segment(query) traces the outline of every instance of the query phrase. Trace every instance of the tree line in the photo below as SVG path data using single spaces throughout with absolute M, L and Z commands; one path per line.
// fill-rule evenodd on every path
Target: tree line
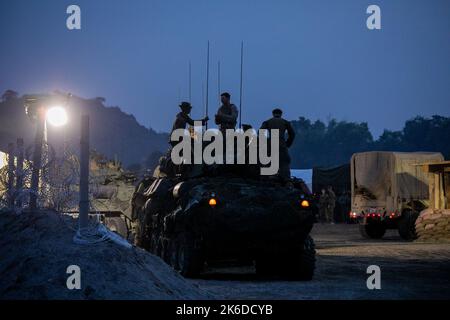
M 348 163 L 353 153 L 368 151 L 389 151 L 412 152 L 416 151 L 441 152 L 446 159 L 450 159 L 450 117 L 434 115 L 430 118 L 418 116 L 405 122 L 403 129 L 398 131 L 385 130 L 379 138 L 375 140 L 370 132 L 366 122 L 361 123 L 332 120 L 327 124 L 319 120 L 312 121 L 303 117 L 291 122 L 296 133 L 296 138 L 290 152 L 292 160 L 291 167 L 296 168 L 330 167 Z
M 446 159 L 450 159 L 450 117 L 435 115 L 429 118 L 419 116 L 405 122 L 403 129 L 398 131 L 385 130 L 381 136 L 375 140 L 372 135 L 366 122 L 357 123 L 333 119 L 326 123 L 319 120 L 314 121 L 301 117 L 291 122 L 296 133 L 296 138 L 290 152 L 292 160 L 291 167 L 296 168 L 330 167 L 348 163 L 353 153 L 367 151 L 401 151 L 406 152 L 419 151 L 442 152 Z M 146 128 L 139 124 L 134 117 L 123 112 L 117 107 L 105 107 L 105 98 L 84 99 L 73 96 L 70 108 L 79 113 L 84 110 L 89 112 L 94 124 L 91 131 L 92 146 L 112 159 L 116 154 L 126 167 L 135 171 L 148 169 L 152 169 L 158 164 L 159 158 L 166 152 L 168 137 L 168 133 L 158 133 L 150 128 Z M 19 94 L 13 90 L 6 90 L 1 97 L 0 108 L 0 146 L 6 145 L 9 140 L 14 141 L 16 137 L 27 137 L 26 141 L 33 141 L 34 129 L 27 118 L 23 106 L 23 99 L 19 98 Z M 67 137 L 74 136 L 74 141 L 78 141 L 78 135 L 73 132 L 79 126 L 73 123 L 71 128 L 67 128 Z

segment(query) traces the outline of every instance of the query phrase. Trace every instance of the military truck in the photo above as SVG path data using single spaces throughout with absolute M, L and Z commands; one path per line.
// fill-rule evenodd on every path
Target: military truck
M 313 240 L 309 235 L 313 225 L 314 219 L 311 209 L 311 196 L 303 181 L 294 179 L 292 184 L 287 186 L 275 177 L 267 177 L 251 174 L 252 170 L 245 165 L 230 166 L 200 165 L 192 169 L 188 175 L 165 175 L 159 166 L 156 170 L 154 177 L 142 180 L 133 196 L 132 205 L 135 243 L 160 257 L 184 276 L 191 277 L 199 276 L 206 264 L 216 261 L 239 263 L 254 262 L 257 274 L 265 276 L 270 275 L 281 275 L 293 279 L 310 280 L 313 276 L 315 265 L 315 249 Z
M 359 221 L 361 235 L 367 238 L 378 239 L 383 237 L 387 229 L 398 229 L 399 235 L 406 240 L 416 239 L 415 222 L 420 212 L 429 206 L 429 191 L 428 178 L 419 165 L 426 162 L 443 161 L 442 153 L 414 152 L 409 153 L 403 152 L 392 152 L 374 151 L 354 154 L 351 159 L 351 207 L 350 218 Z

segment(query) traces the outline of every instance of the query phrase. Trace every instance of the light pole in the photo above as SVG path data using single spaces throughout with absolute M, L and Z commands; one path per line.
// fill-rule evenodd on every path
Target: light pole
M 36 110 L 36 132 L 34 144 L 33 157 L 32 169 L 31 184 L 31 188 L 30 201 L 29 206 L 31 211 L 36 210 L 37 206 L 37 197 L 39 186 L 39 178 L 42 161 L 42 148 L 44 137 L 45 123 L 45 119 L 44 108 L 40 106 Z
M 33 122 L 36 122 L 36 131 L 33 154 L 30 201 L 29 206 L 31 211 L 37 210 L 37 199 L 39 188 L 40 173 L 42 162 L 43 145 L 45 136 L 45 129 L 46 121 L 55 126 L 64 126 L 67 122 L 67 114 L 65 109 L 56 104 L 53 97 L 46 95 L 35 95 L 31 96 L 25 96 L 25 106 L 27 114 Z
M 83 115 L 81 119 L 81 129 L 80 152 L 80 186 L 79 209 L 79 229 L 85 229 L 88 225 L 89 201 L 89 148 L 90 150 L 89 141 L 89 115 Z

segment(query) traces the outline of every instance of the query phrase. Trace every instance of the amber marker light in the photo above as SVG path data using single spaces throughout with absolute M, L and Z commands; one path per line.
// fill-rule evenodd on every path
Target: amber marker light
M 305 200 L 302 200 L 301 203 L 301 207 L 306 208 L 308 208 L 310 206 L 309 201 Z
M 215 198 L 211 198 L 209 201 L 209 205 L 214 208 L 217 204 L 217 202 Z

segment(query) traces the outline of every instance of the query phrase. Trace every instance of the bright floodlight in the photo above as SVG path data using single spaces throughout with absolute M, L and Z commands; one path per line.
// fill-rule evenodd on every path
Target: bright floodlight
M 48 109 L 46 116 L 47 121 L 52 125 L 55 126 L 62 126 L 66 124 L 68 119 L 67 118 L 67 114 L 64 108 L 57 106 Z

